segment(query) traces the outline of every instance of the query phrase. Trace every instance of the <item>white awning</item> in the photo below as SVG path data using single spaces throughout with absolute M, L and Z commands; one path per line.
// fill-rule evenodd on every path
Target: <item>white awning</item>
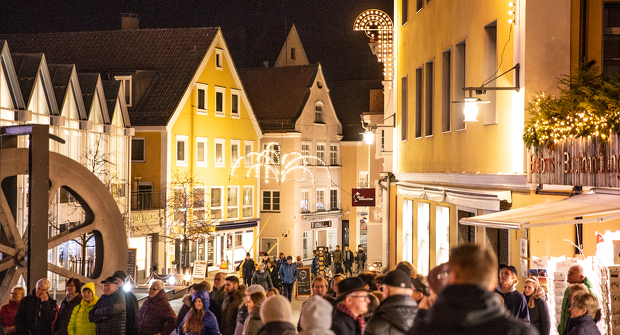
M 547 226 L 584 223 L 601 222 L 620 218 L 620 189 L 594 188 L 587 192 L 561 200 L 545 203 L 490 214 L 460 219 L 459 224 L 510 229 L 518 229 Z
M 500 210 L 500 201 L 512 202 L 510 191 L 495 191 L 468 189 L 452 188 L 446 188 L 399 182 L 397 185 L 397 194 L 410 198 L 430 200 L 438 202 L 443 202 L 466 207 L 496 211 Z

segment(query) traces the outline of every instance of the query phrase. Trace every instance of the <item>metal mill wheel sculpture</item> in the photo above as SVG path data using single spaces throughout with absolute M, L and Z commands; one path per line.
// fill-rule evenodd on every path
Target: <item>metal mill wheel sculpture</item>
M 88 233 L 93 233 L 95 240 L 95 251 L 96 255 L 94 269 L 90 278 L 50 263 L 46 264 L 48 271 L 68 278 L 73 277 L 85 282 L 94 282 L 100 294 L 101 279 L 111 275 L 117 270 L 127 268 L 127 240 L 124 222 L 117 204 L 107 188 L 95 175 L 79 163 L 61 154 L 49 152 L 49 162 L 50 202 L 54 200 L 59 188 L 63 187 L 77 200 L 84 211 L 85 219 L 83 223 L 48 239 L 48 250 Z M 0 262 L 0 273 L 5 272 L 4 278 L 0 286 L 0 294 L 3 306 L 10 298 L 10 293 L 22 274 L 26 278 L 25 256 L 29 243 L 37 243 L 37 241 L 28 241 L 28 231 L 21 235 L 5 192 L 0 191 L 0 220 L 4 237 L 0 242 L 0 251 L 2 255 Z M 9 177 L 29 174 L 29 152 L 27 148 L 0 149 L 0 182 Z

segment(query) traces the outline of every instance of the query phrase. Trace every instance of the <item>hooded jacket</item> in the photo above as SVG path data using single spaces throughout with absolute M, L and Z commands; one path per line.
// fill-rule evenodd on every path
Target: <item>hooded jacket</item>
M 67 329 L 69 335 L 96 335 L 96 325 L 89 321 L 89 313 L 95 305 L 99 298 L 95 294 L 95 284 L 91 282 L 86 284 L 82 287 L 82 291 L 85 289 L 90 289 L 93 293 L 93 297 L 90 302 L 87 302 L 82 299 L 79 305 L 74 308 Z
M 21 335 L 47 335 L 52 334 L 52 327 L 58 310 L 56 300 L 50 298 L 46 301 L 43 301 L 36 296 L 36 288 L 32 293 L 21 300 L 15 319 L 15 324 L 17 328 L 17 333 Z
M 73 310 L 77 306 L 81 303 L 82 299 L 80 292 L 79 291 L 74 298 L 69 301 L 66 300 L 66 297 L 62 300 L 60 308 L 54 324 L 54 334 L 61 335 L 68 335 L 67 329 Z
M 201 299 L 203 304 L 203 308 L 205 311 L 202 321 L 202 327 L 200 335 L 220 335 L 220 329 L 217 323 L 217 321 L 213 313 L 209 310 L 210 302 L 209 292 L 205 291 L 198 291 L 193 295 L 192 302 L 197 298 Z M 181 323 L 177 329 L 177 334 L 182 335 L 196 335 L 192 333 L 183 333 L 183 327 L 188 318 L 190 313 L 188 312 L 184 319 Z
M 585 314 L 576 318 L 571 318 L 570 321 L 571 329 L 568 333 L 568 335 L 601 335 L 595 322 L 590 315 Z
M 266 292 L 267 291 L 272 288 L 274 287 L 269 270 L 265 269 L 261 274 L 260 270 L 253 273 L 251 284 L 254 285 L 262 285 Z
M 399 334 L 397 335 L 406 334 L 413 325 L 417 310 L 417 304 L 410 295 L 394 295 L 386 298 L 381 303 L 366 326 L 364 334 L 374 335 L 387 334 L 385 335 Z
M 288 264 L 288 262 L 282 264 L 279 270 L 279 275 L 282 282 L 282 283 L 287 284 L 294 284 L 297 279 L 298 274 L 297 267 L 294 263 Z
M 175 329 L 176 321 L 176 315 L 169 304 L 167 296 L 164 290 L 162 289 L 153 297 L 148 297 L 144 302 L 138 313 L 138 321 L 137 326 L 139 335 L 150 335 L 157 334 L 168 335 Z
M 116 289 L 118 290 L 109 295 L 102 295 L 89 313 L 89 320 L 96 324 L 96 331 L 97 335 L 121 335 L 126 333 L 126 307 L 125 296 L 122 291 L 122 289 Z
M 499 299 L 491 292 L 476 285 L 451 285 L 442 290 L 435 303 L 424 315 L 420 315 L 414 320 L 414 324 L 408 334 L 422 335 L 427 334 L 439 335 L 448 334 L 460 334 L 493 335 L 497 334 L 510 335 L 534 335 L 538 332 L 522 321 L 506 316 L 506 310 Z
M 547 302 L 541 298 L 533 300 L 535 305 L 532 309 L 528 307 L 529 310 L 530 324 L 539 331 L 540 335 L 549 335 L 551 327 L 549 312 Z M 530 296 L 525 296 L 527 302 L 528 300 L 529 302 Z
M 570 292 L 568 286 L 565 290 L 562 305 L 562 310 L 561 315 L 560 322 L 557 327 L 558 333 L 562 335 L 564 331 L 570 318 L 570 312 L 569 307 L 571 302 L 569 298 Z M 596 295 L 593 288 L 594 286 L 592 282 L 586 277 L 584 277 L 583 284 L 587 287 L 589 292 Z
M 300 328 L 302 329 L 299 334 L 302 335 L 334 335 L 335 333 L 330 329 L 332 322 L 332 312 L 333 308 L 331 303 L 325 299 L 318 296 L 312 296 L 303 304 L 300 315 Z

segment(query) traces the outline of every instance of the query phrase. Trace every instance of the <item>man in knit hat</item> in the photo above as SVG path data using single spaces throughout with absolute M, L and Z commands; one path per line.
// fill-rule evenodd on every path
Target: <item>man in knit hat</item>
M 297 333 L 294 326 L 291 322 L 292 315 L 290 302 L 283 295 L 275 295 L 268 298 L 261 304 L 260 311 L 260 318 L 264 325 L 260 330 L 257 335 L 271 335 L 275 334 L 280 335 L 296 335 Z
M 341 335 L 360 335 L 364 332 L 365 324 L 364 314 L 368 311 L 369 296 L 366 288 L 366 284 L 360 277 L 351 277 L 341 281 L 338 285 L 338 290 L 337 303 L 332 316 L 332 325 L 331 330 L 335 333 Z
M 383 293 L 385 297 L 373 315 L 372 319 L 367 324 L 364 334 L 372 335 L 377 334 L 405 334 L 413 325 L 417 310 L 417 305 L 412 296 L 413 293 L 411 280 L 409 274 L 399 270 L 393 270 L 386 275 L 382 285 Z

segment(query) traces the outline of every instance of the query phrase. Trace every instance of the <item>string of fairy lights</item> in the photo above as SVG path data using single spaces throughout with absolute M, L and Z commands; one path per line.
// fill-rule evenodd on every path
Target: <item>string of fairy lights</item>
M 378 61 L 384 63 L 384 77 L 388 80 L 392 80 L 393 54 L 393 23 L 389 15 L 382 11 L 377 9 L 363 11 L 356 19 L 354 25 L 354 31 L 364 31 L 369 38 L 371 43 L 377 43 L 376 50 Z
M 530 110 L 535 113 L 533 118 L 525 128 L 523 136 L 524 143 L 529 146 L 557 143 L 558 141 L 581 137 L 585 137 L 589 138 L 595 137 L 605 142 L 611 133 L 620 131 L 620 110 L 608 111 L 604 113 L 596 113 L 588 109 L 584 110 L 567 113 L 563 115 L 559 113 L 551 117 L 546 117 L 544 111 L 556 108 L 555 99 L 544 93 L 540 93 L 534 97 L 534 101 L 530 106 Z

